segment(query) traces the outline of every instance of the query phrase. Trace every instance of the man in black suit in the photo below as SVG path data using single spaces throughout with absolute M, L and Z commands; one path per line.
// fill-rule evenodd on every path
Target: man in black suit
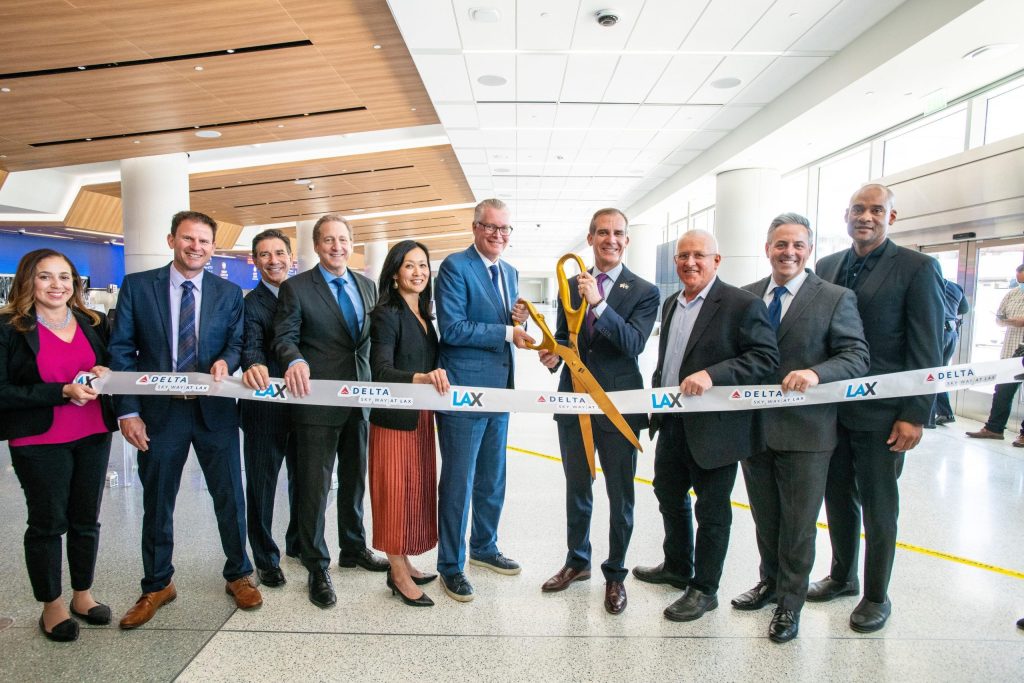
M 733 411 L 653 414 L 650 432 L 661 431 L 655 454 L 654 488 L 665 526 L 664 563 L 654 567 L 637 567 L 632 571 L 638 579 L 652 583 L 666 583 L 686 589 L 683 596 L 663 611 L 666 618 L 676 621 L 694 621 L 717 607 L 717 592 L 728 546 L 732 516 L 730 496 L 735 480 L 738 462 L 763 449 L 763 439 L 757 429 L 752 411 Z M 704 231 L 694 230 L 683 234 L 678 240 L 674 259 L 683 290 L 666 301 L 663 309 L 658 362 L 651 386 L 671 388 L 675 401 L 699 396 L 713 386 L 755 384 L 765 381 L 779 364 L 775 333 L 769 323 L 767 309 L 759 297 L 722 282 L 716 275 L 721 258 L 714 236 Z M 697 496 L 694 511 L 697 523 L 695 544 L 689 492 L 692 486 Z
M 581 359 L 606 391 L 644 388 L 636 357 L 643 351 L 658 313 L 660 297 L 656 286 L 638 277 L 621 263 L 629 241 L 627 218 L 618 209 L 602 209 L 595 213 L 590 223 L 587 241 L 594 251 L 595 263 L 592 272 L 585 272 L 569 281 L 573 308 L 579 307 L 583 298 L 587 300 L 589 312 L 577 339 Z M 624 562 L 633 527 L 634 483 L 638 451 L 604 415 L 591 417 L 591 428 L 609 499 L 610 512 L 609 557 L 601 566 L 606 582 L 605 609 L 613 615 L 625 610 L 627 599 L 623 582 L 627 574 Z M 590 524 L 593 505 L 592 482 L 577 415 L 556 414 L 563 467 L 566 476 L 567 554 L 564 566 L 541 587 L 544 592 L 564 591 L 572 582 L 589 579 L 591 564 Z M 568 344 L 568 330 L 564 308 L 559 303 L 556 336 L 560 344 Z M 635 433 L 647 427 L 647 415 L 635 414 L 625 418 Z M 540 361 L 554 373 L 561 361 L 556 354 L 540 351 Z M 557 390 L 569 392 L 574 391 L 569 368 L 564 367 Z
M 861 633 L 881 630 L 892 611 L 887 591 L 894 559 L 899 507 L 898 481 L 904 462 L 904 453 L 916 447 L 933 408 L 934 395 L 862 401 L 839 405 L 839 443 L 830 463 L 825 499 L 833 557 L 828 577 L 809 586 L 807 601 L 827 601 L 839 596 L 859 594 L 858 565 L 862 508 L 865 538 L 864 596 L 851 615 L 850 628 Z M 887 238 L 889 227 L 897 220 L 893 193 L 885 186 L 870 183 L 854 193 L 845 215 L 852 248 L 820 259 L 815 270 L 821 278 L 854 290 L 870 351 L 870 376 L 942 365 L 942 276 L 933 257 L 898 246 Z M 864 395 L 873 387 L 851 385 L 847 392 Z
M 275 350 L 283 368 L 288 393 L 301 398 L 310 392 L 310 379 L 370 381 L 368 315 L 377 300 L 374 282 L 346 267 L 353 246 L 350 225 L 340 216 L 324 215 L 314 225 L 313 238 L 319 264 L 281 284 L 275 322 Z M 339 486 L 337 496 L 340 567 L 362 567 L 371 571 L 387 571 L 387 561 L 372 554 L 366 546 L 363 522 L 363 501 L 366 488 L 368 409 L 294 404 L 292 414 L 298 448 L 296 482 L 299 546 L 301 558 L 308 571 L 309 600 L 323 608 L 337 602 L 329 574 L 330 556 L 324 537 L 325 515 L 333 468 L 337 457 Z
M 755 526 L 760 559 L 760 580 L 756 586 L 731 601 L 734 609 L 758 610 L 770 602 L 778 603 L 767 633 L 774 642 L 786 642 L 796 637 L 815 552 L 816 522 L 823 498 L 830 459 L 837 443 L 837 404 L 828 404 L 765 409 L 758 414 L 765 436 L 766 448 L 741 463 Z M 804 267 L 813 249 L 813 235 L 807 219 L 797 214 L 780 214 L 770 224 L 765 249 L 773 274 L 743 288 L 762 298 L 768 306 L 769 320 L 776 332 L 781 363 L 771 381 L 781 384 L 784 392 L 804 392 L 808 387 L 864 376 L 870 361 L 855 296 L 850 290 L 826 282 Z
M 273 538 L 272 527 L 275 493 L 282 462 L 287 464 L 289 520 L 285 536 L 286 554 L 298 558 L 297 521 L 294 487 L 297 448 L 287 404 L 255 400 L 244 400 L 240 402 L 241 425 L 245 436 L 243 450 L 246 472 L 247 528 L 257 574 L 262 585 L 273 587 L 284 585 L 286 580 L 280 566 L 280 551 Z M 274 317 L 277 309 L 279 288 L 288 277 L 292 264 L 292 253 L 289 238 L 279 230 L 269 229 L 256 235 L 252 242 L 253 263 L 261 275 L 260 283 L 245 297 L 245 329 L 242 353 L 243 381 L 257 395 L 286 399 L 287 393 L 280 384 L 270 385 L 270 377 L 282 377 L 283 371 L 274 351 Z

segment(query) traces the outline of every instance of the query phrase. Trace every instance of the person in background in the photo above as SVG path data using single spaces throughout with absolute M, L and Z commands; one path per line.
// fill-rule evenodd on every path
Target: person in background
M 1006 359 L 1014 356 L 1018 347 L 1024 342 L 1024 263 L 1016 268 L 1016 286 L 1009 290 L 1000 303 L 996 313 L 996 321 L 999 326 L 1006 328 L 1000 357 Z M 1019 382 L 996 384 L 988 419 L 980 430 L 966 433 L 970 438 L 1004 440 L 1003 432 L 1007 424 Z M 1020 432 L 1013 442 L 1014 447 L 1024 447 L 1024 422 L 1022 422 Z
M 99 540 L 99 513 L 113 429 L 117 428 L 109 398 L 101 398 L 91 386 L 74 380 L 83 371 L 99 375 L 107 373 L 109 325 L 104 315 L 85 308 L 81 280 L 73 263 L 64 255 L 48 248 L 25 253 L 16 270 L 8 302 L 0 311 L 0 440 L 8 440 L 12 464 L 25 495 L 29 523 L 24 538 L 25 559 L 35 599 L 44 604 L 38 627 L 49 640 L 63 642 L 77 640 L 80 628 L 71 615 L 97 626 L 111 622 L 111 608 L 96 601 L 91 594 Z M 62 599 L 62 535 L 67 535 L 67 556 L 73 596 L 68 608 Z
M 373 517 L 373 547 L 388 554 L 389 568 L 386 585 L 409 606 L 430 606 L 435 603 L 418 587 L 436 579 L 436 574 L 425 575 L 410 563 L 409 555 L 420 555 L 437 545 L 436 451 L 433 415 L 430 410 L 371 410 L 370 416 L 369 461 L 370 492 Z M 430 309 L 432 294 L 429 253 L 422 243 L 404 239 L 391 248 L 382 265 L 377 304 L 371 313 L 371 369 L 373 382 L 431 384 L 443 395 L 449 387 L 446 371 L 437 367 L 438 339 Z
M 957 345 L 964 315 L 970 311 L 970 305 L 962 289 L 958 283 L 945 279 L 944 284 L 943 300 L 944 308 L 943 333 L 943 363 L 948 365 L 951 361 Z M 936 397 L 934 420 L 934 425 L 944 425 L 956 421 L 950 402 L 948 392 L 941 392 Z

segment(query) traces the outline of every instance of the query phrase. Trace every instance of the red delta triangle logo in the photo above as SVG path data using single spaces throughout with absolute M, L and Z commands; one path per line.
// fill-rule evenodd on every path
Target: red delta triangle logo
M 539 403 L 545 403 L 547 402 L 544 396 L 542 395 L 540 396 L 539 396 L 536 402 Z
M 149 377 L 150 376 L 146 375 L 137 380 L 136 384 L 139 385 L 144 385 L 149 383 Z
M 731 399 L 738 399 L 743 398 L 738 390 L 735 390 L 730 396 Z
M 934 382 L 935 380 L 933 373 L 929 373 L 926 378 L 925 382 Z
M 338 393 L 338 396 L 346 396 L 350 395 L 350 390 L 348 386 L 349 385 L 343 385 L 340 389 Z

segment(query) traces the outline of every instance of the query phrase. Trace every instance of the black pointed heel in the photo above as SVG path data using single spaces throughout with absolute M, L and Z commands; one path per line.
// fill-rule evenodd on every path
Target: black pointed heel
M 435 602 L 424 592 L 419 598 L 413 599 L 408 597 L 398 589 L 393 580 L 390 570 L 387 573 L 386 585 L 391 591 L 393 596 L 398 595 L 406 605 L 417 607 L 424 607 L 433 606 Z

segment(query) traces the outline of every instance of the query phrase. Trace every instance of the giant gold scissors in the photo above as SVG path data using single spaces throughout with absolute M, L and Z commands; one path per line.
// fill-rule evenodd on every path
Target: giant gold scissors
M 541 332 L 541 340 L 532 345 L 528 344 L 528 348 L 547 351 L 558 355 L 569 368 L 574 390 L 578 393 L 587 393 L 624 437 L 638 449 L 643 451 L 632 429 L 596 379 L 579 358 L 578 335 L 587 314 L 587 301 L 583 299 L 578 307 L 572 307 L 568 278 L 564 269 L 565 262 L 575 260 L 582 274 L 586 266 L 576 254 L 566 254 L 558 262 L 556 268 L 560 300 L 566 320 L 570 346 L 560 345 L 547 326 L 544 318 L 530 302 L 523 301 L 531 317 Z M 590 414 L 580 414 L 579 419 L 584 446 L 592 478 L 596 478 L 595 451 Z

